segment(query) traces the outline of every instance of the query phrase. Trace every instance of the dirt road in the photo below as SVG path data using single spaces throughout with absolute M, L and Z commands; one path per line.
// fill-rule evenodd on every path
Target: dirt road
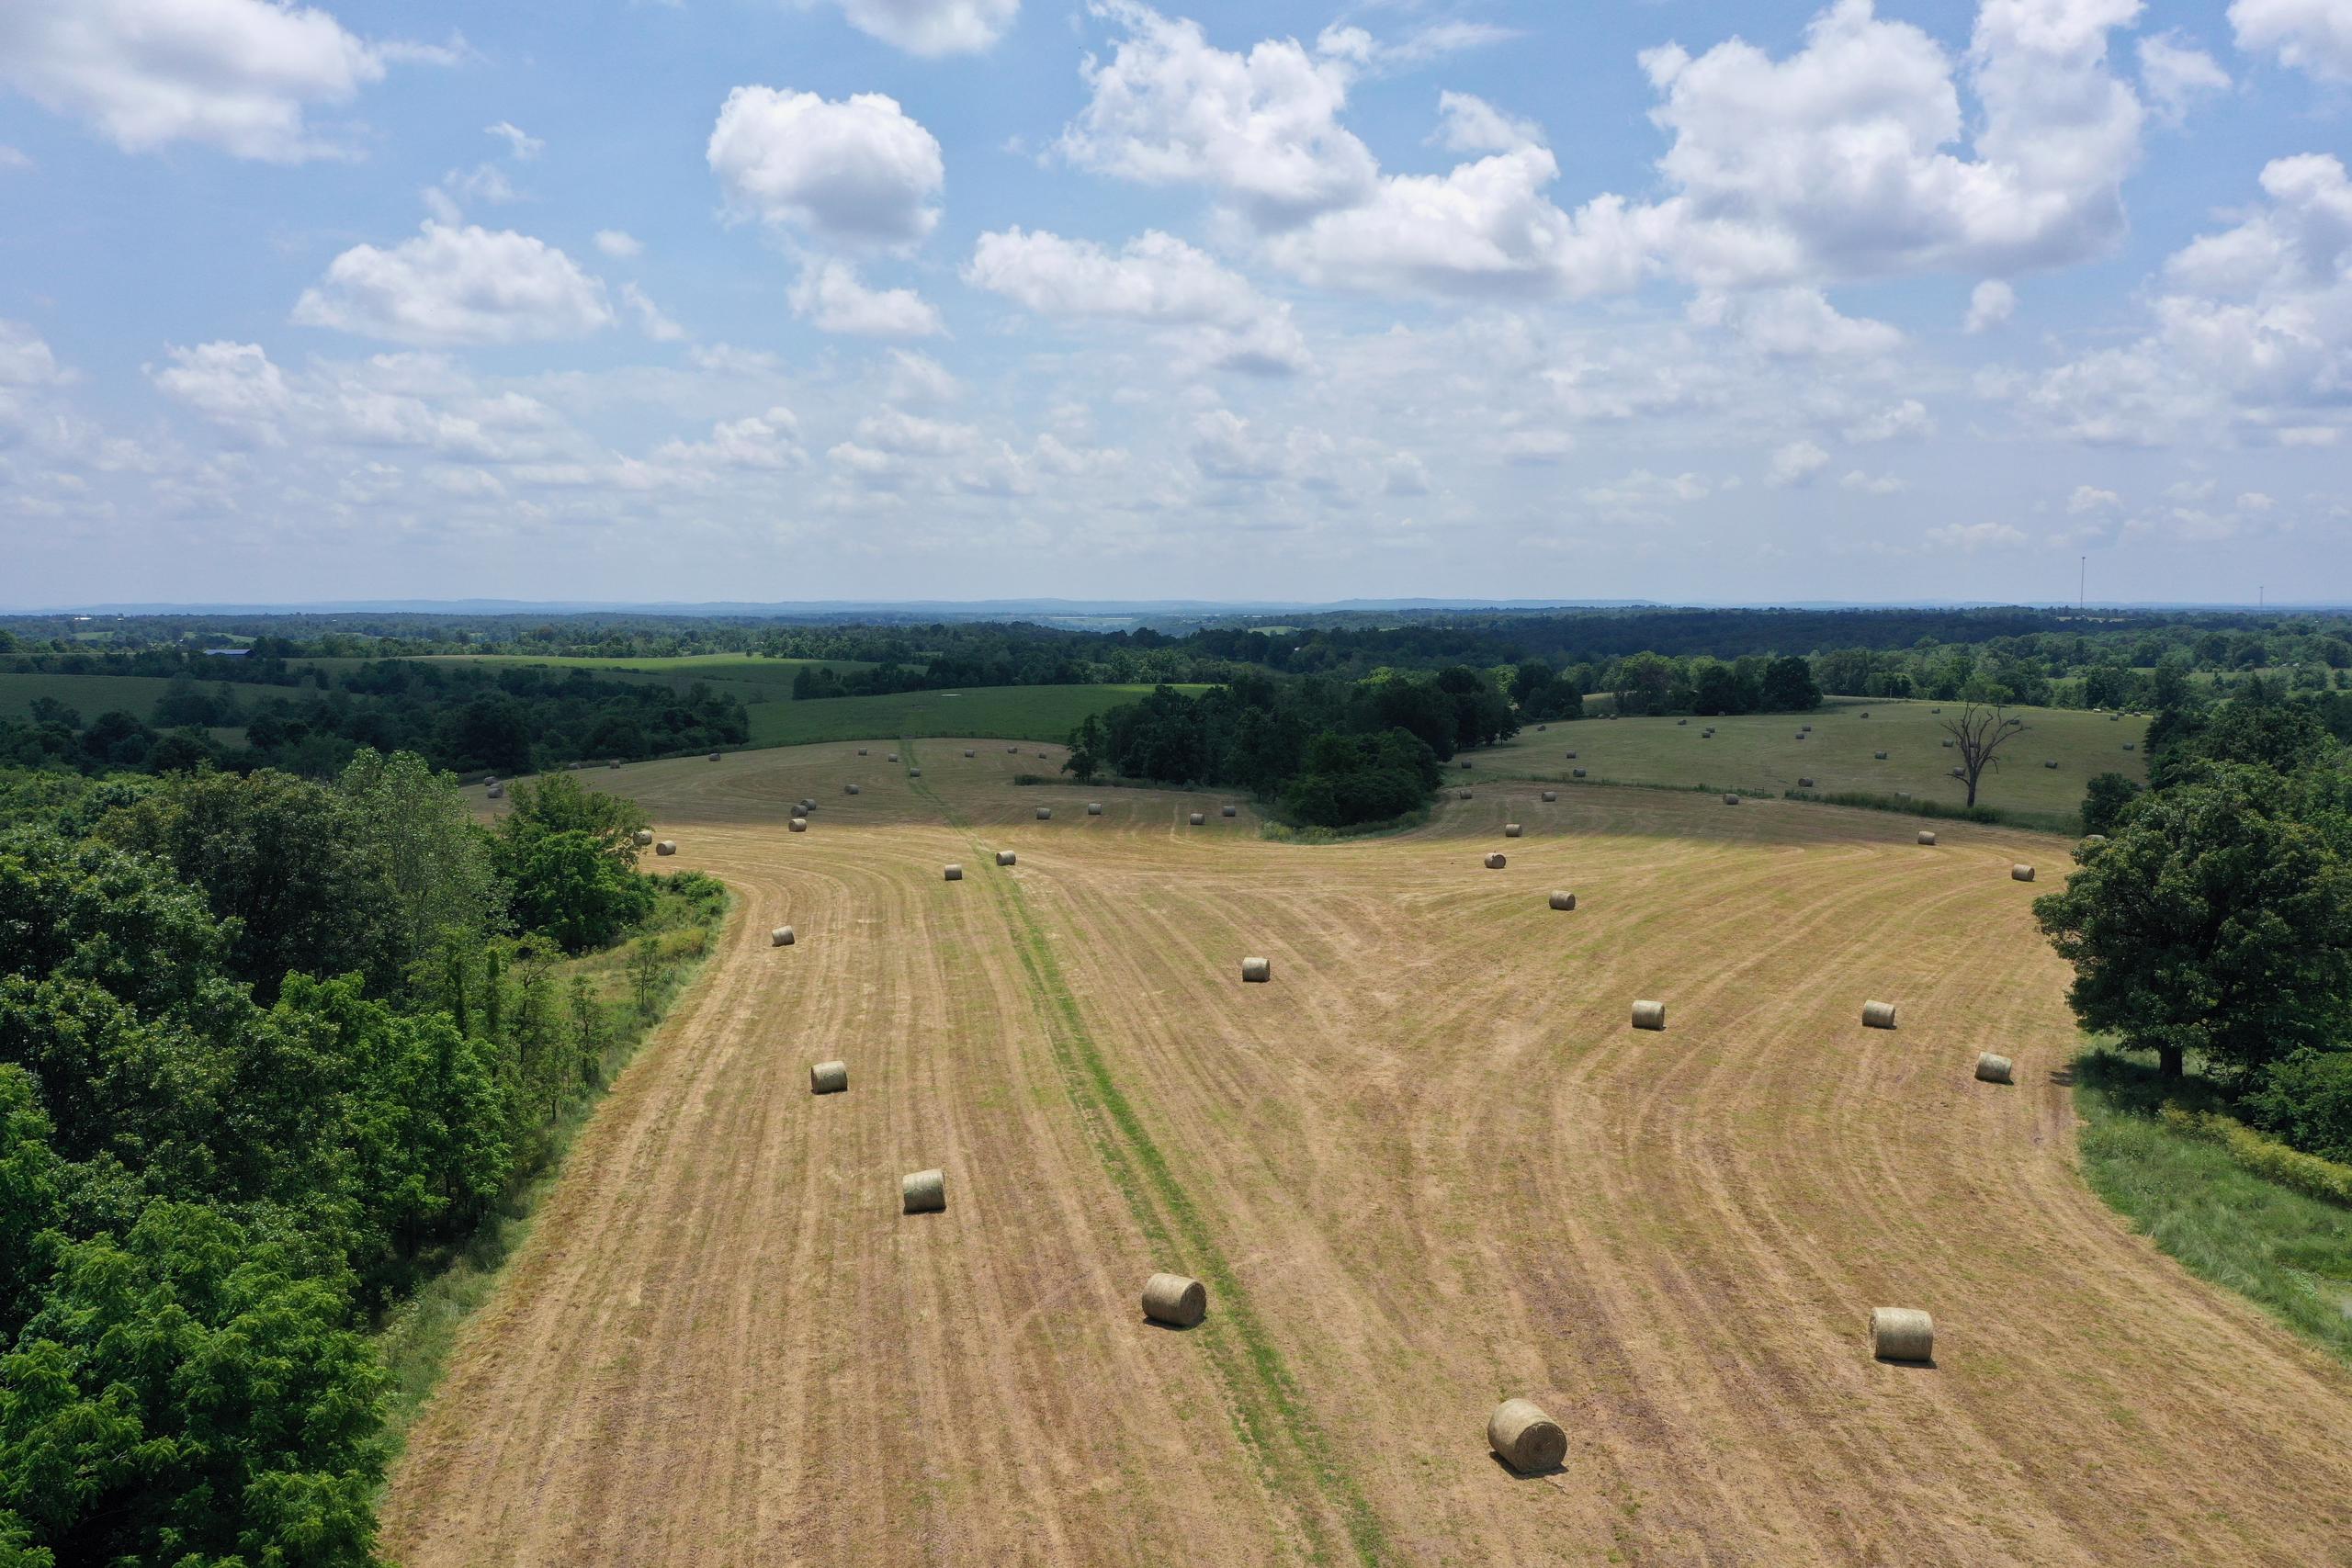
M 386 1507 L 389 1547 L 412 1568 L 481 1563 L 2352 1563 L 2352 1374 L 2134 1238 L 2078 1181 L 2064 1067 L 2075 1038 L 2013 859 L 2064 874 L 2059 841 L 1947 823 L 1929 850 L 1894 816 L 1636 791 L 1481 787 L 1416 835 L 1327 850 L 1270 845 L 1202 797 L 1129 791 L 1015 788 L 1001 744 L 920 741 L 922 780 L 843 744 L 599 773 L 742 898 L 725 952 L 621 1082 L 413 1436 Z M 1535 1398 L 1570 1434 L 1562 1472 L 1519 1479 L 1486 1454 L 1485 1416 L 1507 1394 Z M 1898 1368 L 1869 1358 L 1866 1314 L 1884 1303 L 1936 1314 L 1939 1365 Z M 1211 1319 L 1189 1334 L 1143 1323 L 1135 1297 L 1159 1268 L 1208 1280 Z M 948 1173 L 944 1215 L 901 1217 L 898 1177 L 933 1165 Z M 812 1100 L 808 1063 L 847 1059 L 851 1093 Z M 1972 1080 L 1980 1048 L 2018 1058 L 2017 1088 Z M 1627 1028 L 1636 997 L 1668 1003 L 1665 1034 Z M 1898 1032 L 1860 1027 L 1871 998 L 1900 1003 Z M 1238 984 L 1245 953 L 1273 959 L 1273 985 Z M 808 833 L 784 831 L 788 802 L 820 801 Z

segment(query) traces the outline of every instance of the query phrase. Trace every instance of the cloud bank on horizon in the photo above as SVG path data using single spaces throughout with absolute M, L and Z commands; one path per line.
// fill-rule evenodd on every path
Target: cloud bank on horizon
M 2352 185 L 2342 149 L 2352 89 L 2352 0 L 2234 0 L 2151 10 L 2139 0 L 1984 0 L 1946 37 L 1954 6 L 1874 0 L 1787 5 L 1562 7 L 1537 0 L 1327 0 L 1326 5 L 1022 0 L 608 0 L 561 34 L 453 1 L 15 0 L 0 21 L 0 513 L 17 566 L 6 604 L 104 599 L 1623 596 L 1723 599 L 2064 598 L 2085 555 L 2104 599 L 2345 598 L 2352 583 Z

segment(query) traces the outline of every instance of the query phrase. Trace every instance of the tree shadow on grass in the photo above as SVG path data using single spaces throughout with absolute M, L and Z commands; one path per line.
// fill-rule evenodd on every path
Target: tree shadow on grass
M 2165 1078 L 2153 1061 L 2104 1045 L 2085 1051 L 2066 1068 L 2052 1074 L 2053 1078 L 2094 1090 L 2119 1112 L 2151 1118 L 2169 1105 L 2195 1111 L 2231 1111 L 2233 1099 L 2211 1079 L 2193 1070 L 2178 1078 Z

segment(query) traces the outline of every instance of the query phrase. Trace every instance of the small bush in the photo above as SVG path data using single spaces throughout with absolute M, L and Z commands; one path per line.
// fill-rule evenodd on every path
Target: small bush
M 2332 1161 L 2352 1165 L 2352 1052 L 2305 1049 L 2267 1069 L 2262 1088 L 2248 1097 L 2247 1106 L 2259 1124 L 2294 1147 Z
M 2222 1145 L 2240 1167 L 2254 1174 L 2316 1198 L 2352 1208 L 2352 1167 L 2298 1151 L 2227 1116 L 2165 1106 L 2160 1113 L 2162 1120 L 2175 1130 Z

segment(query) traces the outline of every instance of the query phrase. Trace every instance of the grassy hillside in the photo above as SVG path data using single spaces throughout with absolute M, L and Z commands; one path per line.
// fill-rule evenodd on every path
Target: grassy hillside
M 729 688 L 747 702 L 790 701 L 792 682 L 801 669 L 820 663 L 843 671 L 872 668 L 855 661 L 774 659 L 734 654 L 684 657 L 612 660 L 584 657 L 493 655 L 427 656 L 424 661 L 454 668 L 469 667 L 492 671 L 525 667 L 586 670 L 600 678 L 663 684 L 680 692 L 698 682 Z M 357 660 L 324 659 L 293 661 L 305 668 L 322 667 L 337 674 L 367 661 Z
M 1956 807 L 1965 802 L 1964 785 L 1948 776 L 1957 753 L 1941 746 L 1943 719 L 1959 714 L 1961 704 L 1837 698 L 1811 716 L 1770 715 L 1713 718 L 1634 717 L 1555 724 L 1543 733 L 1530 728 L 1510 743 L 1471 753 L 1474 770 L 1564 781 L 1579 766 L 1595 781 L 1781 793 L 1810 776 L 1818 794 L 1909 792 L 1915 798 Z M 2076 811 L 2090 776 L 2112 770 L 2144 783 L 2144 751 L 2121 749 L 2143 741 L 2145 721 L 2066 709 L 2012 709 L 2025 723 L 2025 733 L 2005 744 L 1980 785 L 1979 804 L 2032 818 L 2058 818 Z M 1808 722 L 1814 733 L 1800 742 L 1796 732 Z M 1713 739 L 1701 739 L 1709 725 L 1717 729 Z
M 984 688 L 956 694 L 924 692 L 797 702 L 779 701 L 754 703 L 749 708 L 752 745 L 775 746 L 911 736 L 949 736 L 1061 741 L 1082 719 L 1148 694 L 1150 686 L 1087 685 Z
M 150 720 L 155 704 L 172 683 L 164 678 L 0 672 L 0 717 L 21 719 L 28 717 L 34 699 L 48 696 L 78 710 L 86 721 L 109 711 L 127 711 L 143 721 Z

